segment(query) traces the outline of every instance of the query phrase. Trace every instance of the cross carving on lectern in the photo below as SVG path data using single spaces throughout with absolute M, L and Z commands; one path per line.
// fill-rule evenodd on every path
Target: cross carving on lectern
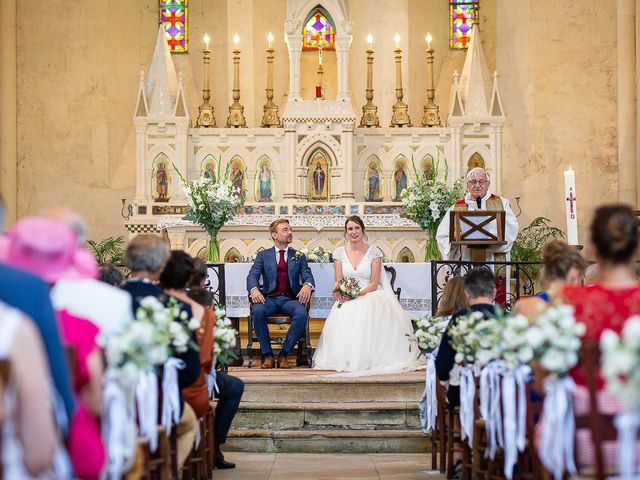
M 575 196 L 571 187 L 570 186 L 570 191 L 569 196 L 565 200 L 569 202 L 570 208 L 570 218 L 573 219 L 575 218 L 574 206 L 574 202 L 577 200 Z

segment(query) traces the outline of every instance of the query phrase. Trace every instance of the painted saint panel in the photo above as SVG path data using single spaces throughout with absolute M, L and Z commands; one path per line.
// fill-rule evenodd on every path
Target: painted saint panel
M 308 201 L 329 201 L 330 168 L 326 156 L 323 152 L 319 151 L 314 154 L 311 161 L 310 161 L 308 173 Z
M 424 181 L 432 179 L 433 175 L 433 169 L 434 167 L 433 162 L 433 158 L 431 155 L 427 155 L 422 159 L 421 166 L 421 174 Z
M 170 198 L 169 195 L 170 173 L 169 175 L 168 170 L 170 163 L 168 157 L 164 154 L 160 153 L 154 161 L 152 176 L 152 183 L 154 195 L 154 200 L 157 202 L 168 202 Z
M 231 161 L 229 177 L 234 187 L 236 187 L 241 194 L 246 195 L 246 169 L 245 165 L 243 161 L 240 157 L 236 156 Z
M 402 201 L 401 197 L 401 193 L 406 189 L 408 185 L 407 164 L 406 160 L 403 156 L 399 156 L 394 163 L 394 172 L 392 178 L 392 183 L 393 201 Z
M 273 202 L 273 173 L 269 159 L 264 155 L 257 163 L 255 187 L 255 199 L 259 202 Z
M 364 180 L 364 193 L 365 201 L 372 202 L 378 202 L 383 200 L 383 180 L 381 162 L 377 157 L 372 155 L 368 160 L 368 165 Z

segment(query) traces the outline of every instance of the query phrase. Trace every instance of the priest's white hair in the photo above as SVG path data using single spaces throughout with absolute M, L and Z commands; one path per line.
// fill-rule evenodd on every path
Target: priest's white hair
M 491 178 L 488 172 L 483 168 L 479 167 L 475 167 L 468 172 L 466 176 L 466 180 L 468 181 L 474 179 L 475 175 L 478 174 L 483 174 L 485 175 L 488 182 L 491 182 Z

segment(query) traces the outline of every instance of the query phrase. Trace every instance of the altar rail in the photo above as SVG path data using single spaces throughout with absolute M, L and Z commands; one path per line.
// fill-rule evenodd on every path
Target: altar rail
M 510 310 L 517 300 L 522 296 L 531 296 L 540 291 L 539 279 L 543 264 L 539 262 L 520 262 L 516 261 L 502 262 L 497 261 L 487 262 L 455 261 L 442 261 L 431 261 L 431 292 L 432 314 L 435 315 L 446 283 L 452 276 L 464 276 L 472 267 L 483 267 L 490 268 L 496 276 L 496 295 L 495 302 L 507 310 Z

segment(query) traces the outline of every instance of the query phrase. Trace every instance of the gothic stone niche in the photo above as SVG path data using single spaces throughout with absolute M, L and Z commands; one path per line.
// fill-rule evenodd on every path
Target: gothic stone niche
M 409 248 L 405 247 L 403 247 L 398 254 L 396 261 L 402 263 L 414 263 L 415 259 L 414 255 Z
M 169 195 L 169 190 L 170 176 L 168 172 L 168 168 L 169 162 L 168 158 L 164 153 L 160 153 L 154 160 L 153 164 L 152 183 L 154 195 L 154 200 L 157 202 L 168 202 L 170 198 Z
M 392 178 L 392 185 L 393 201 L 402 201 L 401 197 L 401 193 L 407 188 L 408 184 L 407 168 L 407 164 L 406 160 L 404 156 L 399 156 L 394 163 L 394 172 Z
M 238 251 L 236 248 L 230 248 L 225 255 L 224 260 L 225 263 L 239 263 L 243 261 L 244 260 L 242 256 Z
M 319 148 L 310 159 L 308 171 L 308 201 L 329 201 L 330 195 L 329 187 L 330 179 L 330 169 L 326 154 Z
M 383 199 L 383 187 L 382 168 L 381 163 L 377 156 L 371 155 L 367 161 L 367 165 L 368 165 L 364 180 L 364 193 L 365 201 L 372 202 L 381 202 Z
M 475 152 L 470 158 L 468 162 L 468 171 L 476 167 L 485 168 L 485 162 L 481 154 L 477 152 Z

